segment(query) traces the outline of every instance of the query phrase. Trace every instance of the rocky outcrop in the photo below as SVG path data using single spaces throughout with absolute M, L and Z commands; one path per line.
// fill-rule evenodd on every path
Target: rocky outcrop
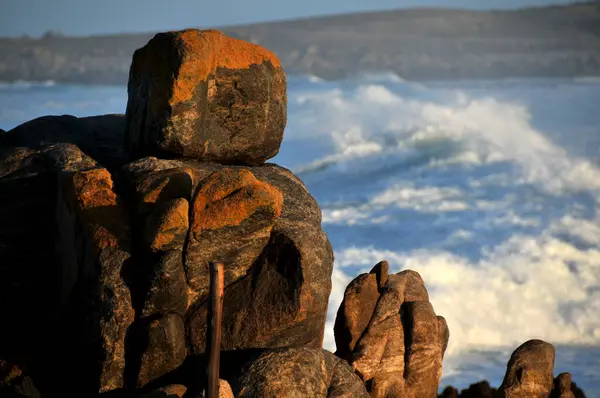
M 271 52 L 253 44 L 230 38 L 217 31 L 190 30 L 157 34 L 147 45 L 135 52 L 130 72 L 128 87 L 129 98 L 127 108 L 127 143 L 132 153 L 139 157 L 150 155 L 191 158 L 228 164 L 244 164 L 257 165 L 276 155 L 282 140 L 286 121 L 286 84 L 285 75 L 279 61 Z
M 82 344 L 89 348 L 88 355 L 92 358 L 96 356 L 98 362 L 90 364 L 91 369 L 97 368 L 100 393 L 122 387 L 124 382 L 123 377 L 125 366 L 125 339 L 128 327 L 133 322 L 134 316 L 129 289 L 123 277 L 126 265 L 131 256 L 130 250 L 131 240 L 130 229 L 127 215 L 121 206 L 113 189 L 113 182 L 110 174 L 104 167 L 87 170 L 61 175 L 58 208 L 58 222 L 61 227 L 61 264 L 70 266 L 73 275 L 70 282 L 63 285 L 62 293 L 72 297 L 71 290 L 77 289 L 77 293 L 70 300 L 76 300 L 80 316 L 90 320 L 85 324 Z M 83 363 L 90 361 L 82 356 Z M 63 271 L 63 275 L 71 274 Z
M 234 395 L 238 397 L 355 397 L 369 397 L 364 385 L 360 379 L 352 371 L 346 362 L 327 351 L 319 349 L 298 348 L 273 350 L 267 352 L 248 364 L 237 384 L 238 389 Z
M 567 398 L 585 398 L 584 394 L 571 380 L 571 375 L 563 372 L 553 379 L 553 372 L 555 351 L 553 345 L 540 340 L 530 340 L 518 347 L 513 353 L 507 365 L 507 370 L 502 384 L 497 391 L 491 387 L 486 380 L 472 385 L 467 389 L 463 389 L 460 393 L 454 388 L 448 385 L 439 398 L 493 398 L 509 397 L 516 398 L 535 397 L 556 398 L 560 397 Z
M 224 397 L 435 397 L 441 377 L 441 364 L 449 336 L 445 319 L 435 314 L 420 274 L 409 270 L 390 275 L 385 260 L 358 277 L 347 287 L 335 324 L 337 355 L 321 349 L 331 283 L 334 251 L 321 227 L 321 210 L 303 183 L 289 170 L 264 162 L 278 151 L 285 123 L 285 76 L 273 54 L 257 46 L 228 38 L 217 32 L 189 30 L 158 35 L 136 54 L 131 70 L 126 139 L 122 141 L 123 117 L 111 115 L 79 119 L 67 116 L 40 118 L 0 135 L 0 307 L 4 323 L 0 330 L 0 355 L 12 361 L 0 361 L 0 394 L 13 397 L 169 397 L 200 396 L 205 387 L 209 293 L 208 265 L 216 260 L 225 264 L 220 395 Z M 575 388 L 567 374 L 552 378 L 554 351 L 550 344 L 532 340 L 516 350 L 508 365 L 506 377 L 498 393 L 505 397 L 548 396 L 570 397 Z M 492 394 L 488 384 L 480 383 L 460 393 L 465 398 Z M 127 146 L 135 160 L 129 159 L 123 147 Z M 459 393 L 449 388 L 448 397 Z M 147 154 L 169 157 L 162 160 Z
M 218 164 L 145 158 L 125 166 L 120 179 L 128 193 L 127 200 L 135 210 L 143 206 L 145 210 L 139 216 L 138 225 L 146 225 L 145 219 L 164 203 L 180 199 L 190 200 L 190 230 L 187 244 L 174 250 L 183 252 L 187 291 L 177 288 L 177 294 L 167 293 L 169 284 L 165 284 L 165 293 L 155 287 L 152 295 L 171 298 L 175 302 L 182 303 L 187 293 L 188 305 L 186 310 L 187 334 L 194 354 L 202 354 L 205 350 L 208 280 L 207 263 L 218 259 L 227 262 L 223 322 L 223 349 L 237 349 L 294 345 L 306 345 L 320 347 L 323 336 L 333 258 L 331 247 L 320 226 L 321 218 L 319 207 L 302 182 L 289 171 L 278 166 L 244 167 L 223 166 Z M 181 269 L 174 254 L 170 254 L 173 269 Z M 154 256 L 164 264 L 164 254 Z M 171 278 L 181 273 L 169 273 Z
M 56 116 L 43 116 L 20 125 L 0 136 L 0 147 L 23 147 L 39 149 L 51 144 L 66 143 L 75 145 L 83 152 L 108 169 L 114 170 L 130 160 L 123 146 L 125 127 L 125 115 L 113 114 L 79 118 L 70 115 Z
M 538 397 L 548 397 L 552 391 L 553 387 L 553 372 L 555 352 L 554 347 L 550 344 L 540 340 L 530 340 L 519 347 L 514 351 L 507 365 L 507 370 L 503 381 L 498 391 L 498 397 L 514 398 L 529 397 L 533 398 Z
M 441 379 L 441 365 L 449 334 L 445 319 L 436 315 L 429 301 L 427 292 L 419 274 L 413 271 L 406 271 L 393 275 L 388 275 L 388 264 L 382 261 L 370 273 L 361 275 L 352 282 L 346 290 L 334 328 L 339 355 L 348 360 L 354 370 L 367 385 L 372 397 L 436 397 L 439 383 Z

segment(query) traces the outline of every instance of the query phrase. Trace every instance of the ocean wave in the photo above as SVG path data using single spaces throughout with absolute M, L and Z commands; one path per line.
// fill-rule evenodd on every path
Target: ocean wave
M 445 250 L 415 250 L 403 252 L 366 247 L 351 247 L 336 251 L 336 286 L 334 291 L 343 293 L 343 287 L 350 275 L 366 271 L 381 259 L 388 259 L 395 273 L 406 268 L 418 271 L 425 280 L 435 311 L 445 317 L 452 332 L 448 350 L 449 357 L 476 348 L 509 347 L 534 337 L 545 339 L 557 344 L 600 344 L 600 320 L 596 315 L 600 309 L 600 228 L 586 220 L 562 219 L 553 223 L 539 235 L 517 234 L 500 243 L 477 262 Z M 579 225 L 594 229 L 594 248 L 583 249 L 556 236 L 558 231 L 574 233 L 572 227 Z M 336 306 L 332 306 L 329 313 L 329 322 L 334 321 Z M 333 294 L 331 302 L 336 303 L 341 299 Z M 470 234 L 463 234 L 462 239 L 474 239 Z
M 310 111 L 306 118 L 302 118 L 303 109 L 297 109 L 304 124 L 291 129 L 304 135 L 292 134 L 291 140 L 314 139 L 326 140 L 336 149 L 324 157 L 296 167 L 296 171 L 321 170 L 333 164 L 352 162 L 359 158 L 376 157 L 389 152 L 409 149 L 427 152 L 430 167 L 441 167 L 453 163 L 478 164 L 502 161 L 512 161 L 521 168 L 524 180 L 536 183 L 551 192 L 559 193 L 565 190 L 600 190 L 600 169 L 587 160 L 569 156 L 563 148 L 557 146 L 531 124 L 531 115 L 524 105 L 488 97 L 474 97 L 459 91 L 441 96 L 432 91 L 418 99 L 379 84 L 368 84 L 345 90 L 337 88 L 321 92 L 303 93 L 293 99 Z

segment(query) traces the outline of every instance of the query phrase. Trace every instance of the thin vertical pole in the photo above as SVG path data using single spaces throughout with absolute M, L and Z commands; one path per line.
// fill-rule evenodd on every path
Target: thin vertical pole
M 208 362 L 207 375 L 208 377 L 206 398 L 218 398 L 219 394 L 219 378 L 220 356 L 222 325 L 222 312 L 224 292 L 224 264 L 220 262 L 210 263 L 210 296 L 209 323 L 207 328 L 208 356 Z

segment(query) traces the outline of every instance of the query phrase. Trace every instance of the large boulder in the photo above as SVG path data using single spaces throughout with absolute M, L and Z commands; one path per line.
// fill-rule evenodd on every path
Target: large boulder
M 144 316 L 157 316 L 167 310 L 181 313 L 185 299 L 182 293 L 181 269 L 183 261 L 187 283 L 186 334 L 192 353 L 196 355 L 205 353 L 208 304 L 208 279 L 205 266 L 211 261 L 222 260 L 226 262 L 227 274 L 224 300 L 222 349 L 227 350 L 289 346 L 321 347 L 331 280 L 333 254 L 326 236 L 320 227 L 321 215 L 319 207 L 302 182 L 289 171 L 273 164 L 259 167 L 224 166 L 218 164 L 145 158 L 131 163 L 123 169 L 120 177 L 127 201 L 137 214 L 134 224 L 145 225 L 154 212 L 173 201 L 182 199 L 190 201 L 190 230 L 185 245 L 168 251 L 183 251 L 183 259 L 174 254 L 169 255 L 168 269 L 177 270 L 158 283 L 152 283 L 152 289 L 141 289 L 145 298 Z M 158 252 L 149 257 L 163 262 L 155 269 L 166 269 L 165 255 Z M 141 252 L 150 252 L 151 248 L 146 241 Z M 149 260 L 143 262 L 144 267 L 157 267 Z M 164 304 L 148 304 L 159 300 Z
M 109 169 L 114 170 L 130 160 L 124 148 L 125 116 L 118 114 L 110 114 L 97 116 L 79 118 L 70 115 L 54 116 L 45 116 L 37 118 L 22 124 L 5 133 L 0 135 L 0 147 L 27 147 L 35 149 L 39 149 L 52 144 L 67 143 L 78 146 L 82 151 L 101 164 Z
M 98 393 L 123 387 L 125 364 L 125 339 L 128 328 L 135 318 L 129 288 L 123 277 L 130 259 L 131 236 L 128 216 L 121 206 L 113 187 L 111 174 L 103 167 L 61 174 L 57 216 L 60 227 L 59 238 L 62 267 L 70 270 L 62 273 L 74 276 L 64 282 L 61 290 L 70 300 L 70 312 L 64 317 L 72 319 L 70 334 L 76 336 L 68 344 L 74 348 L 74 356 L 79 359 L 70 365 L 86 375 L 82 387 L 86 391 Z
M 268 242 L 274 225 L 280 215 L 283 202 L 282 194 L 272 185 L 259 181 L 250 171 L 243 169 L 224 168 L 211 174 L 200 184 L 194 196 L 192 207 L 192 217 L 186 253 L 185 265 L 190 287 L 202 296 L 208 295 L 209 279 L 209 262 L 214 261 L 226 261 L 225 276 L 225 286 L 229 285 L 245 276 L 249 269 L 259 256 Z
M 353 372 L 347 363 L 326 350 L 305 348 L 283 348 L 285 349 L 271 350 L 266 352 L 248 364 L 236 385 L 235 397 L 287 397 L 292 398 L 311 397 L 368 398 L 369 396 L 362 381 Z
M 338 313 L 334 329 L 339 355 L 348 360 L 354 370 L 367 385 L 372 397 L 436 397 L 441 375 L 442 358 L 448 342 L 449 332 L 444 318 L 436 315 L 430 302 L 423 281 L 418 273 L 411 271 L 406 271 L 393 275 L 387 275 L 388 268 L 387 263 L 381 262 L 368 274 L 359 275 L 348 287 Z
M 124 361 L 124 340 L 127 329 L 133 318 L 129 292 L 121 274 L 130 257 L 129 246 L 130 235 L 128 218 L 115 193 L 111 174 L 72 144 L 54 144 L 37 148 L 12 147 L 4 149 L 0 155 L 0 236 L 4 236 L 0 249 L 3 261 L 0 267 L 0 302 L 4 318 L 11 328 L 0 328 L 0 351 L 31 358 L 31 369 L 41 389 L 51 395 L 56 393 L 57 373 L 68 371 L 73 377 L 73 389 L 93 394 L 118 387 L 122 384 Z
M 534 398 L 547 398 L 553 390 L 553 371 L 555 355 L 555 348 L 550 344 L 541 340 L 529 340 L 517 348 L 513 353 L 507 365 L 507 369 L 502 384 L 498 390 L 497 396 L 503 398 L 523 398 L 527 397 Z
M 62 275 L 56 249 L 60 228 L 57 222 L 58 177 L 61 173 L 96 167 L 97 163 L 71 144 L 58 144 L 38 149 L 18 147 L 0 149 L 0 259 L 0 305 L 4 327 L 0 327 L 0 354 L 12 354 L 20 356 L 35 355 L 50 347 L 49 343 L 58 331 L 56 327 L 48 327 L 57 323 L 66 301 L 66 295 L 59 291 L 65 278 L 71 278 L 74 274 Z M 41 336 L 39 330 L 46 330 Z
M 126 137 L 129 150 L 137 158 L 150 155 L 181 158 L 191 158 L 228 164 L 240 164 L 257 165 L 276 155 L 282 140 L 286 121 L 286 78 L 278 59 L 272 52 L 253 44 L 228 37 L 215 30 L 202 31 L 190 29 L 182 31 L 158 34 L 134 54 L 128 86 L 127 122 Z

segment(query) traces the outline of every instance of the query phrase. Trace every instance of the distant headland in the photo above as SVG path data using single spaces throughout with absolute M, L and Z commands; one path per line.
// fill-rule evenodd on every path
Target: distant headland
M 270 48 L 279 58 L 288 74 L 313 75 L 326 79 L 340 79 L 367 71 L 390 71 L 410 80 L 483 79 L 543 77 L 600 76 L 600 2 L 593 1 L 565 6 L 538 7 L 507 11 L 475 11 L 429 8 L 353 14 L 220 28 L 225 34 Z M 0 81 L 48 81 L 94 84 L 123 84 L 127 83 L 132 54 L 152 37 L 153 33 L 82 37 L 68 37 L 51 32 L 39 38 L 0 38 Z

